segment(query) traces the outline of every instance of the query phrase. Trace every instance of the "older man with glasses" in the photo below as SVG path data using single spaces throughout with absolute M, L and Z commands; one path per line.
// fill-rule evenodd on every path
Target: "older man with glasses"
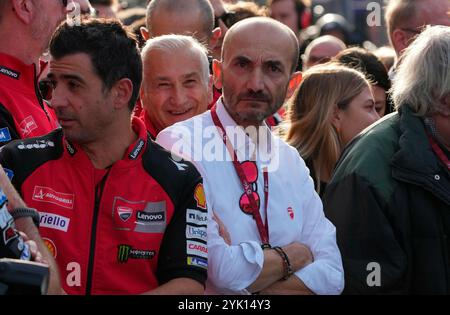
M 428 25 L 439 25 L 450 26 L 450 0 L 390 0 L 386 9 L 385 17 L 389 39 L 397 55 L 399 59 L 403 52 L 422 31 Z M 390 77 L 393 78 L 397 65 L 396 63 L 390 72 Z

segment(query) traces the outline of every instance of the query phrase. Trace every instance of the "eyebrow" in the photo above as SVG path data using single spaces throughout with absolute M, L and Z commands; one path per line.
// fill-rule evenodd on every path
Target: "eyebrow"
M 187 79 L 189 78 L 193 78 L 193 77 L 197 78 L 201 77 L 199 73 L 197 72 L 193 72 L 183 75 L 183 78 Z
M 64 74 L 60 76 L 62 78 L 60 79 L 69 80 L 75 80 L 79 82 L 84 84 L 85 82 L 82 77 L 79 76 L 74 74 Z M 56 77 L 56 75 L 55 74 L 50 72 L 47 76 L 48 79 L 55 79 Z
M 285 67 L 284 67 L 283 63 L 277 60 L 268 60 L 264 62 L 267 66 L 268 65 L 276 66 L 282 69 L 283 71 Z
M 236 56 L 233 60 L 233 62 L 240 61 L 244 61 L 252 63 L 252 60 L 250 58 L 243 56 Z

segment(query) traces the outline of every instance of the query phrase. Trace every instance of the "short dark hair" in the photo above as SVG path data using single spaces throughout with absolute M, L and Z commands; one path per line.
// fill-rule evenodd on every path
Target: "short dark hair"
M 142 79 L 142 63 L 135 36 L 129 31 L 119 22 L 115 20 L 103 20 L 91 19 L 93 20 L 82 21 L 81 24 L 70 26 L 67 22 L 58 27 L 53 36 L 50 43 L 50 52 L 53 58 L 58 59 L 68 55 L 79 53 L 85 53 L 89 55 L 94 68 L 96 72 L 102 80 L 104 88 L 111 89 L 114 84 L 123 78 L 127 78 L 131 80 L 133 85 L 133 90 L 129 105 L 130 110 L 133 109 L 137 100 Z
M 181 14 L 190 14 L 187 12 L 193 8 L 199 8 L 201 14 L 203 26 L 202 27 L 203 30 L 208 37 L 208 41 L 211 36 L 214 28 L 214 11 L 212 6 L 209 0 L 182 0 L 184 1 L 176 0 L 152 0 L 147 7 L 147 12 L 146 17 L 147 19 L 146 26 L 150 34 L 152 33 L 151 26 L 151 22 L 152 16 L 156 11 L 160 9 L 167 10 L 171 12 L 178 12 Z M 174 20 L 173 23 L 177 23 Z
M 375 54 L 365 49 L 358 47 L 352 47 L 344 50 L 339 53 L 332 60 L 337 62 L 343 65 L 357 70 L 363 73 L 371 83 L 382 88 L 387 92 L 389 92 L 391 88 L 391 83 L 386 69 L 384 65 Z M 385 114 L 392 112 L 390 95 L 387 93 L 387 100 Z
M 303 21 L 302 21 L 305 12 L 311 5 L 309 0 L 292 0 L 295 6 L 295 10 L 297 14 L 298 25 L 298 29 L 301 30 L 303 29 Z M 272 4 L 281 1 L 279 0 L 266 0 L 266 5 L 269 9 Z
M 381 87 L 387 91 L 391 88 L 391 84 L 388 75 L 387 71 L 382 62 L 378 58 L 378 57 L 371 52 L 365 49 L 358 47 L 352 47 L 344 50 L 339 53 L 335 56 L 335 60 L 344 65 L 355 69 L 360 71 L 365 74 L 367 79 L 372 82 L 372 83 Z

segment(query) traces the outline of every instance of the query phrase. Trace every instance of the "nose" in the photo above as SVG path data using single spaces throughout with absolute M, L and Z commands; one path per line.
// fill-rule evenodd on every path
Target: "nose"
M 186 102 L 187 98 L 186 92 L 184 91 L 183 87 L 177 86 L 175 86 L 172 92 L 171 98 L 170 99 L 172 104 L 176 106 L 178 106 L 183 104 Z
M 259 67 L 256 67 L 250 72 L 249 77 L 247 83 L 247 88 L 252 91 L 256 93 L 257 92 L 263 91 L 264 87 L 264 76 L 261 69 Z
M 52 90 L 52 97 L 50 101 L 50 106 L 56 111 L 60 108 L 67 106 L 68 103 L 67 98 L 65 95 L 64 90 L 62 87 L 58 87 L 58 86 Z

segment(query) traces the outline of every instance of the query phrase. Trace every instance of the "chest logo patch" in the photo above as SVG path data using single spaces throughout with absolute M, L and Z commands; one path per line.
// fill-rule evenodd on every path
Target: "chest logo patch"
M 115 197 L 114 200 L 112 212 L 113 226 L 115 230 L 123 230 L 144 233 L 163 233 L 167 224 L 167 220 L 166 205 L 165 201 L 150 202 L 142 201 L 132 201 L 119 197 Z

